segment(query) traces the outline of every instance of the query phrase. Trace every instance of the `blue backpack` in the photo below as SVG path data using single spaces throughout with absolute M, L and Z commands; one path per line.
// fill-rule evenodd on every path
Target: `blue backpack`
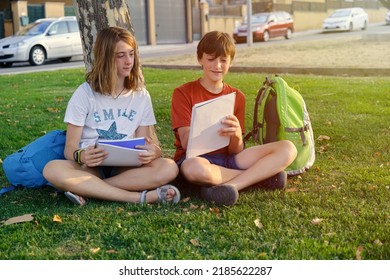
M 11 190 L 15 187 L 37 188 L 50 184 L 43 176 L 42 172 L 46 164 L 50 161 L 56 159 L 65 159 L 64 152 L 66 137 L 66 131 L 62 130 L 53 130 L 10 155 L 5 158 L 2 165 L 3 169 L 8 180 L 12 186 L 9 190 Z M 8 191 L 3 189 L 1 193 Z

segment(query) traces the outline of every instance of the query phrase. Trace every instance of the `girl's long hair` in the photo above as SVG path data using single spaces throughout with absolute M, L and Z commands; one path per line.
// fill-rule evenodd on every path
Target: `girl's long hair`
M 105 95 L 109 95 L 115 91 L 115 85 L 117 78 L 117 72 L 115 60 L 116 45 L 120 40 L 130 45 L 134 50 L 134 63 L 131 71 L 129 75 L 125 80 L 124 85 L 125 88 L 131 90 L 136 90 L 144 87 L 144 82 L 140 67 L 137 42 L 134 36 L 127 30 L 123 28 L 114 26 L 106 28 L 100 31 L 97 37 L 94 47 L 94 60 L 92 70 L 86 74 L 86 80 L 90 85 L 94 91 Z

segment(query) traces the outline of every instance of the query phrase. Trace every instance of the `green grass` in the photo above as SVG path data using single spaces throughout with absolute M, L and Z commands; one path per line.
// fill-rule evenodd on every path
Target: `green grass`
M 132 259 L 136 260 L 155 259 L 199 260 L 208 259 L 296 259 L 300 260 L 319 259 L 333 260 L 344 259 L 390 260 L 390 146 L 390 101 L 389 97 L 390 79 L 373 77 L 325 77 L 285 75 L 285 80 L 300 91 L 306 101 L 316 138 L 322 135 L 330 136 L 330 140 L 316 140 L 316 163 L 306 174 L 289 179 L 290 185 L 286 191 L 267 192 L 263 191 L 243 192 L 235 207 L 217 208 L 194 197 L 172 207 L 156 205 L 143 206 L 90 200 L 86 207 L 73 206 L 66 198 L 49 187 L 36 190 L 20 189 L 0 197 L 0 222 L 24 214 L 34 213 L 34 221 L 9 225 L 0 227 L 0 259 L 87 259 L 102 260 Z M 84 81 L 84 70 L 63 70 L 33 74 L 0 76 L 1 89 L 0 94 L 0 160 L 50 130 L 66 128 L 63 119 L 67 102 L 78 85 Z M 166 156 L 173 156 L 173 135 L 170 129 L 170 102 L 173 88 L 200 76 L 200 71 L 146 69 L 144 73 L 158 122 L 157 132 Z M 247 130 L 251 124 L 254 98 L 265 74 L 230 73 L 225 81 L 241 89 L 247 96 Z M 1 168 L 0 173 L 0 186 L 7 188 L 9 184 Z M 55 214 L 61 217 L 62 223 L 52 221 Z M 315 218 L 322 219 L 318 224 L 311 223 Z

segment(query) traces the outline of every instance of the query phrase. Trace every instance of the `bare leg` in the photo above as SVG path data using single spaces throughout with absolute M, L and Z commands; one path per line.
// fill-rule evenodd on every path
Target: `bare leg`
M 78 195 L 91 198 L 114 201 L 127 202 L 132 202 L 136 203 L 140 201 L 140 190 L 149 189 L 154 189 L 169 182 L 175 178 L 177 174 L 177 166 L 175 170 L 173 163 L 172 167 L 160 170 L 157 172 L 156 168 L 162 167 L 159 165 L 165 163 L 168 167 L 170 160 L 164 161 L 164 159 L 159 159 L 155 165 L 148 166 L 148 170 L 155 173 L 149 173 L 146 177 L 141 167 L 140 169 L 145 177 L 144 178 L 150 185 L 143 184 L 141 187 L 134 187 L 136 182 L 140 182 L 141 176 L 137 177 L 134 169 L 123 172 L 117 176 L 117 180 L 101 180 L 98 169 L 81 166 L 72 161 L 62 160 L 53 161 L 47 164 L 43 172 L 46 179 L 50 182 L 57 188 L 64 191 L 69 191 Z M 153 203 L 157 202 L 157 191 L 152 191 L 147 193 L 146 202 Z M 170 189 L 166 197 L 169 199 L 173 198 L 176 194 L 174 190 Z M 129 183 L 126 188 L 125 181 L 126 177 Z M 129 176 L 135 176 L 134 179 Z

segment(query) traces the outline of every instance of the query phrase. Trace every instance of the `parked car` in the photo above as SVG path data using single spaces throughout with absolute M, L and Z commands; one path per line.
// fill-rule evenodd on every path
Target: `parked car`
M 386 24 L 390 24 L 390 10 L 389 10 L 386 15 L 386 16 L 385 20 Z
M 338 9 L 333 12 L 330 16 L 323 21 L 322 28 L 323 32 L 334 31 L 351 31 L 355 29 L 360 29 L 364 30 L 367 28 L 369 20 L 368 15 L 362 8 L 356 7 L 354 8 L 348 8 Z
M 285 12 L 269 12 L 267 13 L 261 13 L 253 14 L 251 18 L 251 25 L 253 36 L 253 41 L 267 41 L 271 38 L 280 37 L 284 36 L 287 40 L 291 38 L 294 31 L 294 22 L 292 17 L 289 13 Z M 247 38 L 248 21 L 246 19 L 242 24 L 234 30 L 233 37 L 236 43 L 242 43 L 246 42 Z
M 76 17 L 63 17 L 59 18 L 48 18 L 40 19 L 28 25 L 23 28 L 13 36 L 6 37 L 0 40 L 0 65 L 4 67 L 11 67 L 14 62 L 24 62 L 28 61 L 32 66 L 44 64 L 46 60 L 53 59 L 60 59 L 64 62 L 68 62 L 73 56 L 83 55 L 82 44 L 79 29 Z

